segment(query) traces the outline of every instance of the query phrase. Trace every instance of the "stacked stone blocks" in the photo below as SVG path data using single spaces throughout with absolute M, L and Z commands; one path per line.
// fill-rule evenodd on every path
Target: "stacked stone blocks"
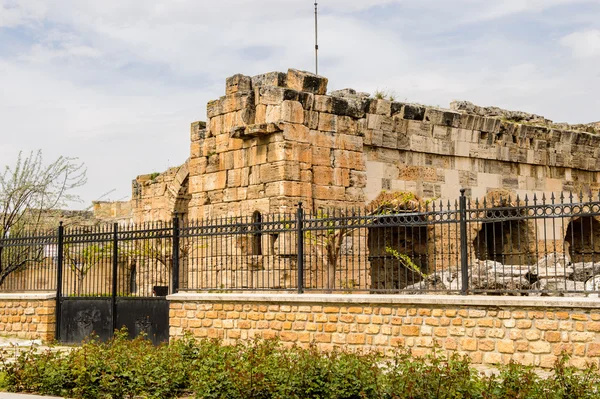
M 289 301 L 266 300 L 229 300 L 225 297 L 213 300 L 195 300 L 191 297 L 182 300 L 172 297 L 170 308 L 170 337 L 181 337 L 186 330 L 199 338 L 220 338 L 226 344 L 254 338 L 278 338 L 284 343 L 305 346 L 312 344 L 325 351 L 340 347 L 356 350 L 376 350 L 391 355 L 398 348 L 408 348 L 414 355 L 421 356 L 431 353 L 435 348 L 468 356 L 474 364 L 506 364 L 512 361 L 550 369 L 562 353 L 569 354 L 571 364 L 584 369 L 588 363 L 598 364 L 600 357 L 600 312 L 597 308 L 576 308 L 528 306 L 519 306 L 517 302 L 510 306 L 478 305 L 451 305 L 452 299 L 438 305 L 420 300 L 418 304 L 402 303 L 390 304 L 373 297 L 372 303 L 348 303 L 342 299 Z
M 13 336 L 26 339 L 40 339 L 44 341 L 49 341 L 54 340 L 56 319 L 55 310 L 56 303 L 55 299 L 26 299 L 24 295 L 22 299 L 10 299 L 0 298 L 0 334 Z

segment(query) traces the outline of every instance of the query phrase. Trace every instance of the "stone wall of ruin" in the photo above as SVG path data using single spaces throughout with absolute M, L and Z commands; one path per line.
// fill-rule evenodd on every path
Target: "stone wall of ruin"
M 93 201 L 93 213 L 95 218 L 108 222 L 130 223 L 132 220 L 132 201 Z
M 136 223 L 163 221 L 170 221 L 176 214 L 179 215 L 187 214 L 188 203 L 190 198 L 188 191 L 188 163 L 186 162 L 180 166 L 171 168 L 161 174 L 157 173 L 141 175 L 132 181 L 131 218 Z
M 255 211 L 270 213 L 288 210 L 301 200 L 310 209 L 363 206 L 383 191 L 409 191 L 423 198 L 457 199 L 460 188 L 466 188 L 468 197 L 482 199 L 490 190 L 505 189 L 521 196 L 563 191 L 586 192 L 600 188 L 600 135 L 570 129 L 569 125 L 551 125 L 544 117 L 529 118 L 523 113 L 491 113 L 489 109 L 457 103 L 452 103 L 452 109 L 442 109 L 375 98 L 347 89 L 327 94 L 327 78 L 289 69 L 288 74 L 277 72 L 252 77 L 237 75 L 227 79 L 225 96 L 207 104 L 207 123 L 192 123 L 190 159 L 190 213 L 197 217 L 248 215 Z
M 292 213 L 300 201 L 308 212 L 316 213 L 324 209 L 344 209 L 365 206 L 383 192 L 410 192 L 425 200 L 435 199 L 444 204 L 454 204 L 462 187 L 471 201 L 497 199 L 501 196 L 539 198 L 550 193 L 580 192 L 589 193 L 600 189 L 600 138 L 594 124 L 573 126 L 555 123 L 541 116 L 455 102 L 447 109 L 376 98 L 347 89 L 327 93 L 327 78 L 291 69 L 287 73 L 275 72 L 254 76 L 235 75 L 226 80 L 225 95 L 207 104 L 207 122 L 192 122 L 190 136 L 190 157 L 181 167 L 169 169 L 165 173 L 140 176 L 133 183 L 132 215 L 135 222 L 169 220 L 176 215 L 205 220 L 224 217 Z M 553 231 L 552 243 L 546 242 L 548 237 L 534 234 L 525 258 L 510 260 L 511 264 L 536 262 L 539 255 L 531 252 L 536 248 L 550 248 L 559 253 L 566 251 L 564 240 L 569 223 L 539 220 L 517 227 L 522 232 Z M 457 267 L 458 257 L 458 231 L 439 232 L 427 230 L 428 252 L 441 245 L 449 250 L 433 262 L 432 267 Z M 232 242 L 227 244 L 243 255 L 256 256 L 242 244 Z M 477 237 L 483 226 L 471 224 L 468 237 Z M 477 256 L 478 248 L 471 248 L 470 253 Z M 250 258 L 252 264 L 261 261 Z

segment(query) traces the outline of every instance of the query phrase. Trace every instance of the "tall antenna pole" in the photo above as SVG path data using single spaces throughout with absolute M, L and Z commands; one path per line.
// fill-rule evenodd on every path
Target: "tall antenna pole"
M 318 4 L 315 0 L 314 7 L 315 5 L 315 72 L 317 76 L 318 74 Z

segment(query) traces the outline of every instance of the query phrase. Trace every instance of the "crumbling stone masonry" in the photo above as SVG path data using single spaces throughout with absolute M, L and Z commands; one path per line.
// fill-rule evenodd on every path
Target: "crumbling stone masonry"
M 291 69 L 287 73 L 273 72 L 253 77 L 236 75 L 226 79 L 226 95 L 207 104 L 207 122 L 192 123 L 190 157 L 182 167 L 171 169 L 158 176 L 142 175 L 134 181 L 133 212 L 136 221 L 170 218 L 177 208 L 188 205 L 188 218 L 203 218 L 219 216 L 250 215 L 254 212 L 271 213 L 288 210 L 300 200 L 311 209 L 338 207 L 361 206 L 373 199 L 382 191 L 409 191 L 423 198 L 456 199 L 460 187 L 466 188 L 468 197 L 481 199 L 492 189 L 506 189 L 520 196 L 562 191 L 587 192 L 600 189 L 600 135 L 594 134 L 594 125 L 557 125 L 540 116 L 477 106 L 464 102 L 453 102 L 450 110 L 373 98 L 350 89 L 327 93 L 327 78 Z
M 133 182 L 132 217 L 135 222 L 165 220 L 177 215 L 190 219 L 205 219 L 227 216 L 246 216 L 292 212 L 299 201 L 310 211 L 363 207 L 383 192 L 410 192 L 421 198 L 455 202 L 462 187 L 471 201 L 510 195 L 512 198 L 563 192 L 596 192 L 600 187 L 600 137 L 597 124 L 579 125 L 556 124 L 541 116 L 489 107 L 480 107 L 467 102 L 452 102 L 450 110 L 377 98 L 348 89 L 327 93 L 327 78 L 290 68 L 287 73 L 273 72 L 255 76 L 234 75 L 226 80 L 225 96 L 207 104 L 207 121 L 191 123 L 190 157 L 183 165 L 160 174 L 140 176 Z M 489 253 L 500 250 L 497 244 L 484 241 L 498 226 L 481 222 L 468 236 L 480 238 L 472 244 L 472 253 L 482 260 L 493 260 Z M 561 252 L 567 245 L 567 224 L 551 226 L 558 240 L 551 246 Z M 509 226 L 523 235 L 537 227 L 533 222 L 528 225 Z M 437 261 L 447 264 L 457 257 L 451 252 Z M 537 229 L 542 232 L 549 222 L 539 219 Z M 437 243 L 441 238 L 432 233 L 427 243 Z M 504 243 L 513 243 L 516 237 L 503 237 Z M 445 239 L 451 243 L 457 240 L 453 233 Z M 535 262 L 534 256 L 528 252 L 526 262 Z M 531 246 L 543 247 L 540 242 L 532 242 Z M 536 237 L 543 242 L 547 237 Z

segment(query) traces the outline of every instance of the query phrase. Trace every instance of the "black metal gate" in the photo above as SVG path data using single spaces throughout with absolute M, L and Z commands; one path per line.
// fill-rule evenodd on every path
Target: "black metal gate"
M 143 333 L 156 344 L 169 339 L 168 315 L 169 311 L 166 295 L 177 291 L 179 246 L 178 224 L 175 219 L 172 223 L 156 223 L 145 225 L 143 229 L 121 228 L 115 223 L 112 228 L 98 227 L 67 229 L 60 225 L 58 239 L 58 250 L 56 335 L 58 341 L 66 343 L 78 343 L 93 334 L 104 340 L 111 338 L 115 330 L 126 326 L 131 338 Z

